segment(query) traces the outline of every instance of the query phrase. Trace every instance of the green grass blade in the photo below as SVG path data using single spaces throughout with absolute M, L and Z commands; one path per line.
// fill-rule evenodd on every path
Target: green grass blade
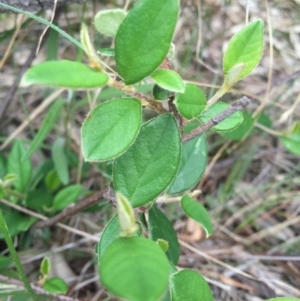
M 12 258 L 15 264 L 18 271 L 20 277 L 23 282 L 26 289 L 27 289 L 33 300 L 37 300 L 37 297 L 33 291 L 31 287 L 28 279 L 24 271 L 22 266 L 15 248 L 8 230 L 4 217 L 2 213 L 2 210 L 0 210 L 0 229 L 4 235 L 5 240 L 9 249 Z

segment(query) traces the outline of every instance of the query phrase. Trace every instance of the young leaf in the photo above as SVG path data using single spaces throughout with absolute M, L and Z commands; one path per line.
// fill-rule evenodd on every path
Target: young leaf
M 297 131 L 287 136 L 284 136 L 280 137 L 280 140 L 286 149 L 290 152 L 297 155 L 300 155 L 300 131 Z
M 83 154 L 86 161 L 105 161 L 115 158 L 125 152 L 135 140 L 140 128 L 142 111 L 141 103 L 137 100 L 133 98 L 122 98 L 106 102 L 98 106 L 91 111 L 83 124 L 81 132 Z
M 43 288 L 47 291 L 54 294 L 66 294 L 68 290 L 68 286 L 67 285 L 63 279 L 58 277 L 52 277 L 54 278 L 47 279 L 43 285 Z
M 31 67 L 24 75 L 21 82 L 21 86 L 28 86 L 34 84 L 72 88 L 76 89 L 83 88 L 95 88 L 103 86 L 107 83 L 108 79 L 108 75 L 103 73 L 98 72 L 84 64 L 78 62 L 65 60 L 59 61 L 47 61 L 35 66 Z
M 232 68 L 239 64 L 245 64 L 244 68 L 238 76 L 236 81 L 241 79 L 245 77 L 256 67 L 260 60 L 262 55 L 263 45 L 263 29 L 264 25 L 262 20 L 257 20 L 252 22 L 247 25 L 240 31 L 232 37 L 230 41 L 226 51 L 224 55 L 223 64 L 223 68 L 226 77 Z
M 201 203 L 186 195 L 182 197 L 181 202 L 182 207 L 185 213 L 190 217 L 200 224 L 204 229 L 206 233 L 206 237 L 210 236 L 213 232 L 213 228 L 210 217 L 203 205 Z
M 40 269 L 41 274 L 44 276 L 48 276 L 50 272 L 50 259 L 48 257 L 44 257 L 41 264 Z
M 119 75 L 123 78 L 126 84 L 132 84 L 138 82 L 158 68 L 165 58 L 169 50 L 171 43 L 175 27 L 179 13 L 179 0 L 144 0 L 138 1 L 130 11 L 120 26 L 115 39 L 116 64 Z
M 156 242 L 165 253 L 169 250 L 169 245 L 168 241 L 162 239 L 158 239 Z
M 162 114 L 146 123 L 142 126 L 139 134 L 135 142 L 129 150 L 115 161 L 114 166 L 114 180 L 115 190 L 119 191 L 128 198 L 134 208 L 147 203 L 154 199 L 169 185 L 176 173 L 178 168 L 181 152 L 181 146 L 179 130 L 175 118 L 170 114 Z
M 154 205 L 153 205 L 149 211 L 149 235 L 152 240 L 156 241 L 159 239 L 163 239 L 169 243 L 169 247 L 166 253 L 170 261 L 175 265 L 178 263 L 179 256 L 180 254 L 180 250 L 177 235 L 172 225 L 166 216 Z
M 184 93 L 177 93 L 175 99 L 175 104 L 178 110 L 181 115 L 188 119 L 192 119 L 196 117 L 205 109 L 207 100 L 205 95 L 203 91 L 195 85 L 193 84 L 186 84 L 185 90 Z
M 138 229 L 135 218 L 134 212 L 130 202 L 120 193 L 116 192 L 117 209 L 118 213 L 118 218 L 120 226 L 121 232 L 121 236 L 131 237 Z
M 56 100 L 56 101 L 51 107 L 49 111 L 43 120 L 38 132 L 35 137 L 25 155 L 23 159 L 24 160 L 28 159 L 37 149 L 39 149 L 42 144 L 42 143 L 47 136 L 51 130 L 56 121 L 58 116 L 61 112 L 62 106 L 64 105 L 65 101 L 66 100 L 59 99 L 61 100 Z
M 94 18 L 94 24 L 96 29 L 102 34 L 111 37 L 115 37 L 117 32 L 120 25 L 123 21 L 127 14 L 125 10 L 121 9 L 109 9 L 107 10 L 102 10 L 97 13 Z
M 106 226 L 102 233 L 100 240 L 97 246 L 97 253 L 99 257 L 99 258 L 103 255 L 110 244 L 118 238 L 120 237 L 121 230 L 117 215 L 115 215 L 109 222 Z
M 166 255 L 156 243 L 143 237 L 131 237 L 129 238 L 120 238 L 115 241 L 109 246 L 104 254 L 100 259 L 99 271 L 101 281 L 105 288 L 115 295 L 123 299 L 134 301 L 150 301 L 159 300 L 163 295 L 167 288 L 168 283 L 169 265 Z
M 61 210 L 65 208 L 71 204 L 77 201 L 82 192 L 82 186 L 78 184 L 76 184 L 67 187 L 59 191 L 55 196 L 53 201 L 53 205 L 54 209 L 59 210 Z
M 243 118 L 244 118 L 241 124 L 237 127 L 231 131 L 223 132 L 221 132 L 221 135 L 227 138 L 238 141 L 243 139 L 249 135 L 252 132 L 254 120 L 251 116 L 250 114 L 243 112 Z
M 234 129 L 242 123 L 243 119 L 243 115 L 239 110 L 232 115 L 213 127 L 212 129 L 218 131 L 229 131 Z M 199 117 L 202 122 L 206 122 L 208 121 L 223 111 L 230 106 L 226 103 L 222 102 L 217 102 L 212 105 L 207 109 L 201 113 Z
M 170 92 L 160 87 L 159 85 L 155 84 L 153 87 L 152 93 L 153 97 L 156 101 L 164 101 L 168 100 L 168 99 Z
M 22 159 L 26 153 L 26 150 L 20 140 L 16 140 L 14 143 L 12 148 L 8 157 L 8 171 L 9 173 L 17 175 L 17 177 L 13 184 L 16 189 L 20 192 L 24 192 L 26 189 L 31 179 L 32 171 L 32 166 L 31 161 L 27 159 L 23 161 Z
M 179 74 L 173 71 L 174 70 L 163 69 L 159 69 L 155 71 L 151 74 L 151 76 L 152 80 L 162 88 L 173 92 L 184 92 L 185 88 L 185 84 Z
M 172 275 L 170 283 L 171 291 L 171 301 L 194 300 L 213 301 L 212 293 L 209 286 L 205 280 L 200 274 L 193 270 L 182 270 Z
M 54 163 L 55 168 L 57 172 L 57 174 L 59 178 L 64 185 L 67 185 L 69 182 L 69 178 L 68 161 L 65 152 L 65 139 L 61 138 L 57 138 L 52 147 L 52 156 Z
M 199 181 L 205 170 L 207 162 L 207 149 L 205 135 L 201 135 L 189 141 L 182 146 L 182 154 L 178 170 L 176 175 L 172 182 L 167 190 L 167 194 L 171 195 L 181 193 L 195 186 Z

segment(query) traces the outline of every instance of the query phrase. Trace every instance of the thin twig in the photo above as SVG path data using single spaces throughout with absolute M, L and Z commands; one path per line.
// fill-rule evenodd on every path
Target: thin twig
M 107 191 L 108 190 L 101 190 L 101 191 L 93 193 L 93 194 L 87 197 L 74 206 L 70 207 L 67 208 L 60 213 L 49 219 L 48 220 L 40 221 L 36 224 L 35 224 L 34 228 L 41 228 L 48 227 L 57 223 L 67 218 L 72 216 L 81 211 L 103 200 Z
M 185 143 L 198 136 L 205 132 L 214 126 L 218 124 L 236 112 L 243 109 L 245 107 L 250 103 L 250 99 L 248 97 L 244 96 L 243 97 L 235 101 L 225 110 L 208 121 L 204 123 L 198 127 L 182 137 L 182 142 Z
M 26 214 L 42 220 L 48 220 L 48 218 L 44 216 L 33 211 L 11 202 L 4 199 L 0 199 L 0 203 L 2 203 L 8 206 Z M 99 237 L 95 235 L 90 234 L 75 228 L 73 228 L 64 224 L 60 223 L 57 223 L 56 226 L 61 228 L 67 231 L 83 237 L 85 237 L 91 240 L 92 241 L 98 242 L 99 241 Z
M 61 301 L 84 301 L 81 299 L 75 298 L 63 295 L 57 294 L 53 294 L 46 291 L 42 288 L 32 283 L 30 283 L 30 285 L 33 291 L 36 293 L 49 296 L 57 299 Z M 2 275 L 0 275 L 0 281 L 1 281 L 18 286 L 19 287 L 24 287 L 24 284 L 20 281 L 14 278 L 12 278 Z

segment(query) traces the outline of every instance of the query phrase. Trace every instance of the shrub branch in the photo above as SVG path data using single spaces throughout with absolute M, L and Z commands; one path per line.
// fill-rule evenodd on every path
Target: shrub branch
M 208 121 L 204 123 L 198 127 L 182 137 L 182 143 L 185 143 L 200 135 L 210 129 L 214 126 L 220 123 L 227 118 L 232 115 L 236 112 L 243 109 L 245 107 L 250 103 L 250 99 L 248 97 L 244 96 L 243 97 L 231 103 L 231 105 L 225 110 Z

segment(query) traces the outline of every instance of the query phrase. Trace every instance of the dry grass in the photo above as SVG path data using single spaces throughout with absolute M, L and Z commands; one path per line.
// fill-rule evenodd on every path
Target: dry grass
M 216 301 L 234 300 L 257 301 L 277 296 L 300 296 L 300 158 L 286 152 L 274 133 L 286 129 L 299 119 L 300 87 L 300 26 L 298 21 L 300 16 L 299 1 L 287 0 L 283 1 L 203 0 L 184 0 L 182 4 L 182 10 L 174 38 L 177 54 L 173 63 L 176 70 L 187 80 L 197 82 L 210 97 L 222 80 L 222 51 L 231 36 L 244 25 L 246 19 L 253 20 L 261 17 L 265 22 L 265 47 L 262 61 L 250 76 L 239 83 L 225 99 L 229 101 L 243 95 L 251 96 L 253 100 L 247 111 L 252 114 L 263 112 L 272 119 L 272 132 L 258 129 L 246 140 L 239 142 L 229 142 L 215 134 L 209 134 L 210 148 L 210 168 L 198 186 L 202 193 L 199 198 L 209 209 L 215 225 L 214 235 L 205 241 L 200 227 L 181 217 L 176 202 L 165 207 L 180 236 L 182 253 L 179 264 L 181 268 L 189 267 L 197 270 L 210 282 Z M 101 232 L 112 210 L 107 208 L 94 214 L 80 214 L 69 220 L 68 226 L 86 233 L 86 238 L 79 238 L 74 233 L 53 228 L 51 252 L 54 260 L 58 260 L 64 267 L 55 272 L 62 277 L 70 284 L 70 295 L 82 297 L 92 301 L 108 300 L 104 290 L 99 286 L 95 264 L 92 259 L 95 235 Z M 0 53 L 4 54 L 0 61 L 0 99 L 4 99 L 42 30 L 42 25 L 31 23 L 20 29 L 26 19 L 16 16 L 7 16 L 0 19 L 1 36 L 11 28 L 14 32 L 10 38 L 0 43 Z M 12 135 L 25 139 L 31 139 L 32 133 L 38 129 L 47 107 L 43 105 L 45 90 L 33 87 L 28 89 L 20 89 L 9 101 L 9 106 L 1 123 L 1 141 L 5 143 L 4 153 L 8 153 L 11 143 L 6 139 Z M 75 116 L 65 112 L 67 123 L 58 125 L 47 141 L 48 146 L 58 134 L 64 136 L 67 132 L 71 139 L 70 147 L 80 156 L 79 132 L 80 126 L 89 108 L 85 105 L 78 108 Z M 38 233 L 29 250 L 19 252 L 32 281 L 36 281 L 39 261 L 48 253 L 49 246 L 45 247 Z M 59 26 L 78 38 L 81 13 L 77 5 L 71 10 L 62 13 L 59 19 Z M 98 0 L 96 5 L 88 4 L 83 17 L 91 24 L 93 12 L 101 8 L 125 5 L 125 1 L 106 1 L 101 5 Z M 60 38 L 58 53 L 59 58 L 76 59 L 77 51 L 70 43 Z M 87 187 L 102 187 L 105 181 L 94 169 L 82 183 Z M 48 50 L 43 46 L 33 63 L 44 60 Z M 20 125 L 40 105 L 40 112 L 20 129 Z M 108 46 L 111 41 L 102 39 L 94 32 L 95 44 Z M 34 155 L 34 164 L 38 164 L 41 158 Z M 82 93 L 77 94 L 78 99 L 83 97 Z

